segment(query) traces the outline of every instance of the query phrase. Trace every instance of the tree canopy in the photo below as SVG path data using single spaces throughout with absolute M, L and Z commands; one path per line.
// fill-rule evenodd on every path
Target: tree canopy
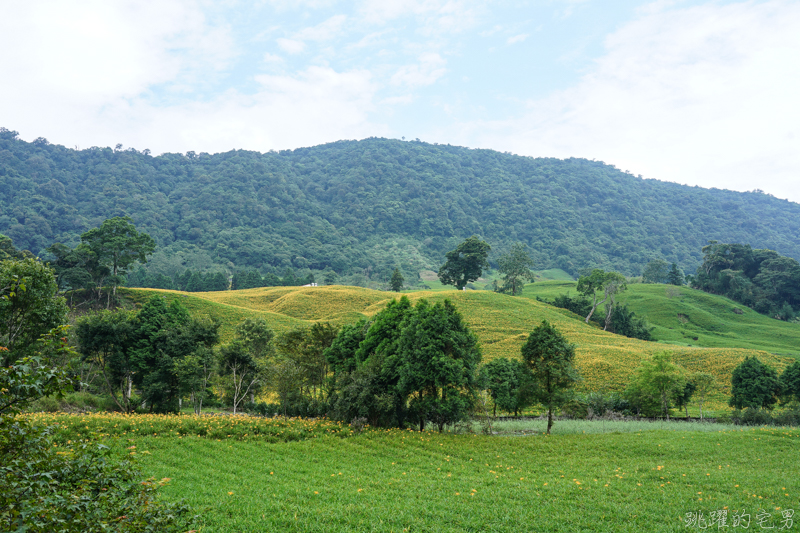
M 553 326 L 545 320 L 534 329 L 521 349 L 521 355 L 531 373 L 536 386 L 534 394 L 536 398 L 548 411 L 547 435 L 549 435 L 553 424 L 553 413 L 554 409 L 566 403 L 571 397 L 573 388 L 580 378 L 575 363 L 575 346 L 569 343 L 565 337 Z
M 446 253 L 446 261 L 439 270 L 438 275 L 441 282 L 446 285 L 454 285 L 458 290 L 462 290 L 469 282 L 476 281 L 481 275 L 483 270 L 489 266 L 487 258 L 491 248 L 489 244 L 481 240 L 477 236 L 473 235 L 460 244 L 456 249 Z

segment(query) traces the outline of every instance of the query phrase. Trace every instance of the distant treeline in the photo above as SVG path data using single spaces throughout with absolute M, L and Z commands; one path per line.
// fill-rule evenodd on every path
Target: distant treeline
M 183 273 L 170 277 L 166 275 L 149 273 L 144 267 L 140 267 L 128 277 L 126 285 L 132 287 L 166 289 L 190 292 L 201 292 L 245 289 L 263 287 L 294 286 L 306 285 L 314 282 L 314 276 L 310 273 L 303 277 L 297 277 L 292 269 L 286 269 L 283 278 L 271 273 L 263 275 L 256 270 L 246 270 L 237 272 L 231 276 L 223 272 L 201 272 L 196 270 L 186 269 Z
M 584 268 L 600 268 L 636 277 L 653 258 L 677 264 L 684 272 L 691 272 L 704 261 L 700 250 L 710 240 L 751 243 L 756 248 L 771 248 L 786 256 L 800 258 L 800 205 L 757 192 L 743 193 L 685 186 L 638 177 L 598 161 L 528 157 L 452 146 L 373 138 L 263 154 L 238 150 L 213 155 L 201 153 L 151 155 L 148 150 L 97 148 L 74 150 L 40 140 L 23 142 L 14 131 L 0 128 L 0 230 L 18 246 L 40 256 L 53 242 L 75 247 L 81 234 L 113 216 L 129 215 L 138 229 L 152 236 L 158 247 L 146 266 L 148 272 L 173 278 L 186 270 L 205 272 L 234 272 L 251 268 L 279 275 L 289 268 L 302 273 L 332 270 L 340 276 L 360 275 L 373 282 L 388 280 L 397 266 L 410 281 L 422 269 L 437 270 L 445 253 L 472 234 L 492 244 L 489 262 L 496 268 L 498 258 L 518 242 L 528 245 L 536 269 L 560 268 L 575 276 Z

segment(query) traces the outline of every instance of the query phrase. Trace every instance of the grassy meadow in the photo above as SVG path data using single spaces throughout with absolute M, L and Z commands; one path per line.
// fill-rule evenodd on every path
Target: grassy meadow
M 729 391 L 730 376 L 734 368 L 747 356 L 753 354 L 780 371 L 793 360 L 793 355 L 777 355 L 765 350 L 756 341 L 749 343 L 750 349 L 738 348 L 734 339 L 720 346 L 706 347 L 645 342 L 605 332 L 594 325 L 587 325 L 577 315 L 534 300 L 535 293 L 549 298 L 570 286 L 568 281 L 543 281 L 528 285 L 522 298 L 485 291 L 430 290 L 404 293 L 413 303 L 424 297 L 433 302 L 451 299 L 481 342 L 484 362 L 497 357 L 517 358 L 530 331 L 546 318 L 577 345 L 577 363 L 583 379 L 579 386 L 582 391 L 622 391 L 640 361 L 658 351 L 668 349 L 673 352 L 675 361 L 690 371 L 708 371 L 717 377 L 718 386 L 708 407 L 722 406 Z M 222 321 L 221 333 L 224 341 L 231 340 L 236 325 L 247 317 L 263 316 L 277 333 L 312 324 L 316 321 L 327 321 L 340 326 L 378 313 L 397 294 L 356 287 L 331 286 L 327 287 L 279 287 L 217 292 L 191 293 L 151 289 L 124 289 L 124 295 L 139 305 L 153 294 L 161 294 L 170 299 L 177 299 L 193 313 L 214 316 Z M 795 333 L 800 341 L 800 325 L 780 323 L 746 310 L 744 316 L 759 327 L 763 324 Z M 639 288 L 664 292 L 665 286 L 633 285 L 628 296 L 633 297 Z M 770 348 L 765 335 L 754 333 Z M 678 306 L 679 298 L 666 299 Z M 678 289 L 694 296 L 697 291 Z M 657 310 L 659 302 L 650 306 Z
M 620 300 L 639 316 L 645 317 L 654 328 L 653 335 L 660 342 L 681 346 L 694 346 L 718 348 L 747 348 L 800 358 L 800 324 L 784 322 L 770 318 L 729 299 L 690 288 L 659 284 L 632 284 L 620 296 Z M 534 299 L 538 296 L 549 301 L 559 294 L 577 295 L 576 282 L 563 280 L 538 282 L 526 286 L 522 296 Z
M 305 420 L 282 421 L 284 431 L 295 437 L 277 441 L 266 435 L 243 438 L 173 432 L 179 423 L 211 426 L 222 424 L 230 427 L 256 423 L 245 417 L 176 417 L 129 416 L 127 433 L 119 430 L 120 419 L 106 421 L 112 453 L 135 456 L 143 470 L 158 479 L 169 478 L 162 495 L 171 499 L 185 499 L 199 515 L 193 527 L 203 532 L 317 531 L 332 532 L 592 531 L 607 532 L 645 531 L 660 532 L 685 530 L 685 513 L 728 510 L 731 525 L 734 512 L 750 514 L 754 530 L 758 512 L 769 513 L 772 526 L 781 527 L 783 510 L 800 510 L 800 479 L 796 474 L 796 459 L 800 453 L 800 430 L 783 428 L 730 429 L 724 426 L 683 424 L 683 430 L 651 430 L 638 425 L 629 432 L 599 433 L 600 422 L 583 423 L 583 427 L 548 436 L 509 437 L 394 430 L 368 430 L 356 435 L 332 422 L 321 421 L 315 429 Z M 41 422 L 61 424 L 60 445 L 66 450 L 84 435 L 76 430 L 102 422 L 97 416 L 38 415 Z M 130 433 L 132 423 L 144 426 L 146 431 Z M 569 422 L 557 422 L 555 429 L 568 428 Z

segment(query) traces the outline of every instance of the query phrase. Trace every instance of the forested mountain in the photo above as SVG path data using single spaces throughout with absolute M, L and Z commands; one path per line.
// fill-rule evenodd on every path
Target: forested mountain
M 474 233 L 492 244 L 491 262 L 518 240 L 529 245 L 537 268 L 559 267 L 573 274 L 583 267 L 599 267 L 637 276 L 650 259 L 662 258 L 692 273 L 703 260 L 701 249 L 709 240 L 745 243 L 800 259 L 800 205 L 757 192 L 745 193 L 685 186 L 640 178 L 598 161 L 524 157 L 488 150 L 375 138 L 269 153 L 238 150 L 212 155 L 201 153 L 150 155 L 148 150 L 97 148 L 74 150 L 39 139 L 29 144 L 17 138 L 17 133 L 0 129 L 0 232 L 9 236 L 18 248 L 40 253 L 54 242 L 76 245 L 80 234 L 112 216 L 130 215 L 139 229 L 151 234 L 159 247 L 149 267 L 172 275 L 186 267 L 203 270 L 258 268 L 262 273 L 319 270 L 388 278 L 396 265 L 412 276 L 423 267 L 438 269 L 447 250 Z

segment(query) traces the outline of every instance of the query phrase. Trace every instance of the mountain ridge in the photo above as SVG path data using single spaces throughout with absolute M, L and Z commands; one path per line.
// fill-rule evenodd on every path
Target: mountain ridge
M 163 271 L 194 267 L 201 270 L 255 268 L 266 271 L 331 269 L 343 275 L 356 273 L 369 279 L 388 276 L 396 265 L 413 277 L 423 268 L 438 269 L 445 252 L 475 233 L 493 245 L 493 259 L 517 241 L 528 243 L 538 268 L 560 268 L 574 275 L 582 268 L 601 267 L 636 276 L 651 259 L 662 258 L 692 272 L 702 261 L 701 247 L 709 240 L 746 243 L 800 259 L 800 205 L 761 193 L 706 189 L 637 177 L 600 162 L 583 159 L 532 158 L 488 150 L 377 138 L 337 142 L 306 148 L 262 153 L 237 150 L 219 154 L 164 154 L 156 156 L 130 149 L 92 148 L 78 151 L 39 140 L 28 143 L 17 138 L 16 132 L 0 129 L 0 199 L 6 207 L 0 215 L 0 231 L 13 239 L 17 247 L 40 253 L 54 242 L 76 244 L 80 234 L 112 216 L 130 215 L 139 229 L 153 235 L 160 249 L 149 268 Z

